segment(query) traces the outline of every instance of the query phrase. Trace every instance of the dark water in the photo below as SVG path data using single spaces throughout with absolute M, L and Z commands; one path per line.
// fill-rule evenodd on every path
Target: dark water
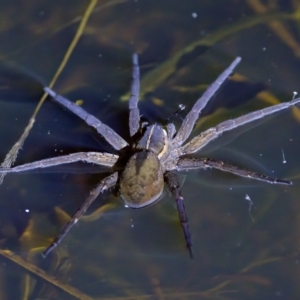
M 299 204 L 299 122 L 291 109 L 256 123 L 225 134 L 202 152 L 198 156 L 220 159 L 257 171 L 293 181 L 293 186 L 289 187 L 265 184 L 211 170 L 185 173 L 180 178 L 194 244 L 195 260 L 189 259 L 173 199 L 166 189 L 160 202 L 143 210 L 130 210 L 111 192 L 101 195 L 88 212 L 89 215 L 103 204 L 115 204 L 99 218 L 90 222 L 80 221 L 71 231 L 59 247 L 45 260 L 40 257 L 41 247 L 46 247 L 58 232 L 67 217 L 53 208 L 57 206 L 68 214 L 74 213 L 101 176 L 89 166 L 82 164 L 59 167 L 51 171 L 29 172 L 7 176 L 0 190 L 0 219 L 1 249 L 8 249 L 57 278 L 62 285 L 74 287 L 93 299 L 293 299 L 299 298 Z M 288 101 L 299 88 L 300 65 L 297 41 L 299 33 L 296 22 L 279 19 L 296 10 L 292 4 L 278 2 L 276 20 L 282 20 L 277 27 L 253 10 L 251 1 L 130 1 L 119 3 L 101 1 L 97 7 L 110 3 L 110 7 L 95 12 L 88 22 L 86 29 L 54 89 L 72 100 L 84 100 L 83 107 L 109 125 L 124 137 L 128 138 L 127 103 L 119 99 L 128 92 L 131 75 L 131 56 L 134 51 L 139 53 L 142 77 L 153 76 L 142 90 L 143 100 L 140 105 L 143 116 L 149 120 L 163 122 L 183 104 L 189 109 L 207 85 L 238 55 L 243 59 L 236 72 L 245 79 L 238 78 L 224 87 L 206 114 L 206 122 L 197 124 L 194 134 L 225 119 L 234 117 L 268 105 L 262 99 Z M 2 159 L 20 136 L 41 96 L 41 85 L 48 84 L 59 65 L 79 25 L 77 17 L 82 16 L 89 2 L 78 1 L 40 1 L 12 2 L 0 1 L 2 22 L 0 26 L 1 83 L 0 88 L 0 152 Z M 108 145 L 81 121 L 48 100 L 39 113 L 35 125 L 17 159 L 17 164 L 79 151 L 111 151 Z M 0 299 L 75 299 L 69 293 L 0 255 Z M 173 118 L 177 125 L 186 112 Z M 254 95 L 265 89 L 265 94 Z

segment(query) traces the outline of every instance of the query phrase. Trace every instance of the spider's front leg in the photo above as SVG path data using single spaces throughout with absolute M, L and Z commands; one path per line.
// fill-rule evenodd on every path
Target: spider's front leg
M 206 158 L 180 158 L 177 164 L 177 170 L 179 171 L 197 169 L 202 169 L 213 168 L 217 169 L 234 174 L 238 176 L 244 177 L 257 180 L 262 181 L 273 184 L 278 184 L 291 185 L 292 183 L 291 181 L 283 180 L 272 177 L 248 170 L 229 164 L 217 160 Z
M 184 200 L 181 194 L 180 189 L 179 182 L 177 177 L 175 173 L 171 172 L 166 172 L 164 175 L 166 181 L 176 200 L 179 217 L 181 225 L 183 229 L 186 242 L 188 250 L 189 250 L 190 256 L 192 259 L 194 257 L 193 252 L 191 235 L 189 230 L 188 221 L 187 215 L 185 209 Z
M 53 98 L 53 100 L 69 110 L 83 120 L 90 126 L 96 129 L 98 133 L 104 137 L 105 139 L 114 149 L 119 150 L 129 145 L 128 143 L 110 127 L 102 122 L 94 116 L 85 111 L 84 109 L 72 102 L 66 98 L 58 94 L 46 86 L 43 90 L 47 93 Z
M 211 98 L 217 91 L 224 82 L 233 71 L 234 69 L 241 60 L 238 56 L 231 64 L 228 68 L 223 71 L 219 76 L 208 88 L 203 94 L 196 102 L 190 111 L 185 118 L 174 139 L 175 143 L 179 146 L 183 144 L 187 140 L 191 133 L 202 109 L 206 106 L 208 102 Z
M 131 90 L 131 95 L 129 101 L 129 108 L 130 112 L 129 119 L 129 123 L 130 137 L 134 136 L 137 132 L 139 128 L 140 124 L 140 114 L 138 106 L 139 97 L 140 85 L 140 75 L 138 61 L 138 56 L 135 52 L 132 57 L 133 66 L 132 75 L 133 81 L 132 79 Z
M 116 172 L 101 180 L 99 184 L 91 191 L 89 196 L 75 213 L 69 221 L 63 228 L 60 233 L 51 244 L 43 253 L 43 257 L 45 257 L 59 244 L 69 231 L 75 223 L 79 222 L 78 221 L 97 197 L 101 193 L 107 190 L 115 185 L 117 181 L 118 177 L 118 173 Z

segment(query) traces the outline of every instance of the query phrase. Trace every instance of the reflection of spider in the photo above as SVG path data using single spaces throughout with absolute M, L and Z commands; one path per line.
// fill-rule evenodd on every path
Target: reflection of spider
M 137 54 L 133 54 L 133 80 L 131 88 L 131 96 L 129 102 L 129 130 L 133 142 L 128 143 L 112 129 L 93 116 L 88 113 L 78 106 L 46 87 L 45 91 L 52 96 L 54 100 L 81 118 L 89 125 L 95 128 L 99 134 L 103 136 L 110 145 L 118 151 L 119 155 L 97 152 L 81 152 L 34 162 L 6 169 L 0 169 L 0 172 L 18 172 L 80 161 L 105 166 L 111 170 L 111 174 L 101 180 L 97 186 L 91 191 L 89 196 L 65 226 L 59 235 L 44 252 L 44 256 L 50 253 L 61 241 L 67 233 L 83 214 L 100 193 L 118 184 L 121 196 L 127 206 L 133 208 L 142 208 L 158 200 L 163 191 L 165 181 L 176 199 L 179 216 L 190 255 L 193 256 L 191 238 L 183 198 L 181 194 L 176 172 L 184 170 L 214 168 L 241 176 L 271 183 L 291 185 L 290 181 L 280 180 L 240 168 L 214 159 L 189 157 L 188 155 L 197 152 L 224 132 L 261 118 L 267 115 L 291 106 L 300 102 L 300 98 L 250 113 L 232 120 L 225 121 L 203 132 L 185 144 L 185 142 L 189 137 L 201 111 L 220 86 L 232 72 L 236 65 L 240 62 L 240 58 L 236 58 L 233 62 L 206 91 L 197 101 L 185 118 L 180 128 L 176 131 L 174 124 L 170 123 L 164 128 L 158 124 L 149 125 L 140 121 L 140 115 L 138 107 L 139 81 L 139 71 Z

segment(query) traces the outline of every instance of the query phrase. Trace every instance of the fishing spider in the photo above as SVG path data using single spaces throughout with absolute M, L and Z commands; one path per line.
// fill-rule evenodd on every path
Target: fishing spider
M 204 131 L 199 135 L 185 143 L 192 131 L 201 111 L 240 61 L 238 56 L 231 64 L 204 93 L 197 101 L 184 119 L 178 131 L 176 131 L 174 124 L 170 123 L 165 127 L 156 123 L 151 125 L 141 121 L 138 107 L 140 82 L 139 75 L 138 56 L 134 53 L 132 74 L 131 95 L 129 101 L 129 129 L 132 142 L 127 142 L 112 129 L 77 105 L 47 87 L 43 89 L 57 102 L 85 121 L 89 125 L 95 128 L 114 149 L 118 151 L 118 155 L 109 153 L 95 152 L 80 152 L 48 159 L 41 160 L 11 168 L 0 169 L 1 173 L 12 172 L 18 172 L 80 161 L 108 167 L 112 173 L 100 181 L 51 244 L 42 254 L 45 258 L 62 240 L 71 228 L 80 218 L 99 194 L 118 184 L 120 196 L 128 207 L 135 208 L 141 208 L 151 204 L 159 199 L 163 191 L 165 182 L 176 199 L 177 207 L 187 246 L 191 257 L 193 257 L 192 242 L 183 198 L 181 194 L 176 172 L 184 170 L 214 168 L 240 176 L 270 183 L 290 185 L 290 181 L 282 180 L 267 176 L 210 158 L 197 158 L 188 156 L 197 152 L 224 132 L 235 128 L 296 104 L 300 102 L 300 98 L 252 112 L 234 119 L 228 120 Z

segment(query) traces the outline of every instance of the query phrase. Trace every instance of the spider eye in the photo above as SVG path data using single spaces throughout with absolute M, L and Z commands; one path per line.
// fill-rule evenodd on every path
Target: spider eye
M 149 151 L 142 151 L 134 154 L 129 160 L 123 172 L 122 177 L 120 183 L 120 192 L 125 204 L 132 208 L 141 208 L 153 203 L 161 196 L 163 189 L 164 185 L 163 174 L 160 162 L 156 155 Z

